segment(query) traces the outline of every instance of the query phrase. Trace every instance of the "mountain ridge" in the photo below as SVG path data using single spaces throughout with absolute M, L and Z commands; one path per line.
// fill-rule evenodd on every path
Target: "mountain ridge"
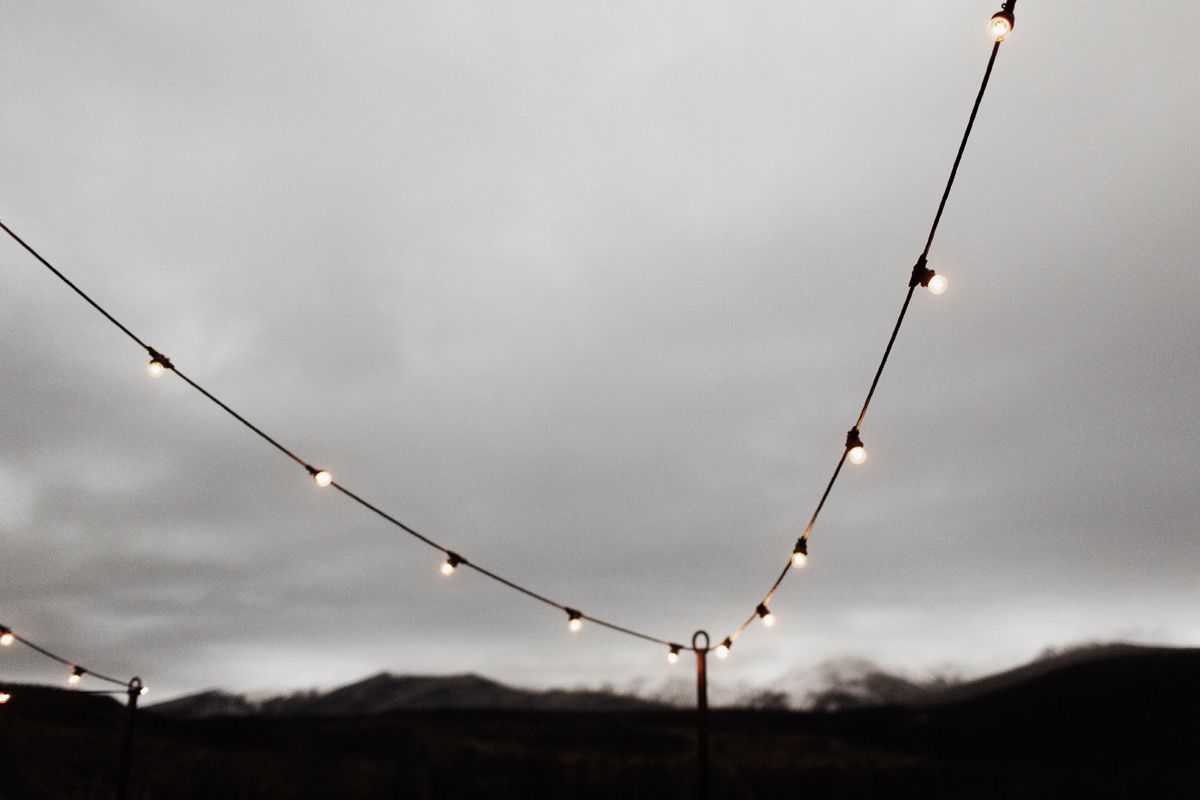
M 328 691 L 311 690 L 253 700 L 245 695 L 212 689 L 147 706 L 147 711 L 180 720 L 246 716 L 307 716 L 338 717 L 383 714 L 399 711 L 448 710 L 562 711 L 607 712 L 664 710 L 677 707 L 668 702 L 609 690 L 523 689 L 472 673 L 453 675 L 401 675 L 383 672 Z M 835 711 L 890 706 L 925 709 L 964 703 L 1032 682 L 1079 665 L 1111 662 L 1155 656 L 1200 657 L 1200 649 L 1114 643 L 1089 645 L 1047 652 L 1029 663 L 964 682 L 943 678 L 920 682 L 878 669 L 843 679 L 834 679 L 833 684 L 808 695 L 802 710 Z M 752 695 L 739 704 L 749 707 L 762 707 Z M 786 708 L 786 703 L 777 703 L 773 708 Z
M 382 672 L 359 681 L 324 692 L 314 690 L 270 697 L 255 702 L 245 695 L 209 690 L 148 706 L 147 711 L 178 719 L 200 719 L 221 716 L 350 716 L 380 714 L 396 711 L 451 709 L 473 710 L 484 709 L 519 711 L 644 711 L 669 708 L 665 703 L 607 690 L 534 690 L 518 688 L 472 673 L 445 676 L 403 675 Z

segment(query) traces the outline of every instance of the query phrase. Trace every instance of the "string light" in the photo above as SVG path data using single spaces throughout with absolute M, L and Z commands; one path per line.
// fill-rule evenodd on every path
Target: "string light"
M 991 18 L 988 25 L 988 35 L 997 43 L 1003 42 L 1009 35 L 1015 25 L 1013 10 L 1015 6 L 1015 0 L 1009 0 L 1003 4 L 1002 9 Z
M 462 558 L 453 552 L 449 552 L 447 560 L 441 565 L 441 573 L 447 576 L 451 575 L 462 562 Z
M 866 461 L 866 452 L 860 437 L 857 426 L 848 432 L 846 440 L 846 448 L 849 460 L 856 465 L 860 465 Z
M 160 377 L 168 369 L 172 367 L 170 360 L 160 353 L 152 348 L 146 347 L 151 357 L 147 370 L 149 375 L 153 377 Z
M 797 568 L 802 568 L 807 564 L 808 556 L 807 539 L 801 536 L 797 541 L 792 556 L 792 565 Z
M 910 286 L 914 287 L 918 285 L 928 288 L 932 294 L 937 295 L 943 294 L 948 286 L 948 280 L 928 267 L 926 258 L 923 254 L 914 266 L 910 282 Z
M 11 695 L 7 693 L 0 692 L 0 704 L 5 704 L 11 699 Z
M 671 645 L 667 658 L 669 664 L 673 664 L 677 663 L 682 646 L 680 645 Z
M 11 629 L 6 626 L 0 625 L 0 644 L 7 646 L 14 642 L 18 642 L 43 656 L 69 668 L 71 672 L 68 678 L 68 683 L 75 686 L 85 674 L 89 674 L 98 679 L 122 687 L 128 686 L 125 682 L 95 671 L 89 670 L 71 662 L 24 637 L 17 636 Z
M 942 294 L 949 284 L 946 279 L 927 267 L 926 260 L 992 70 L 1000 43 L 1011 33 L 1015 23 L 1013 11 L 1016 0 L 1007 0 L 989 22 L 988 31 L 997 44 L 992 53 L 923 252 L 914 268 L 909 290 L 856 424 L 848 433 L 843 457 L 855 464 L 865 463 L 866 455 L 859 430 L 906 313 L 915 285 L 925 286 L 934 294 Z M 320 487 L 334 485 L 330 472 L 313 468 L 198 384 L 177 370 L 167 358 L 147 345 L 0 221 L 0 228 L 111 322 L 150 354 L 149 373 L 157 378 L 169 369 L 277 449 L 306 468 Z M 840 459 L 804 535 L 798 541 L 789 562 L 756 612 L 766 626 L 773 624 L 774 618 L 766 605 L 791 567 L 801 568 L 807 563 L 807 539 L 844 463 Z M 443 574 L 450 575 L 459 564 L 468 562 L 341 486 L 335 486 L 339 491 L 379 516 L 429 545 L 447 553 L 448 559 L 441 567 Z M 582 627 L 582 614 L 471 563 L 473 569 L 535 599 L 566 611 L 570 630 L 577 633 Z M 669 646 L 668 661 L 677 663 L 680 647 L 630 629 L 592 618 L 597 624 L 637 637 Z M 715 648 L 718 658 L 726 658 L 734 637 L 727 637 Z M 0 628 L 0 644 L 9 645 L 15 638 L 6 628 Z M 70 682 L 77 683 L 85 671 L 74 666 Z
M 138 691 L 139 696 L 146 696 L 150 691 L 147 686 L 141 686 Z
M 847 436 L 846 449 L 834 470 L 805 531 L 798 541 L 788 566 L 779 574 L 763 602 L 763 607 L 770 600 L 792 567 L 802 567 L 807 561 L 807 540 L 847 458 L 853 463 L 860 464 L 866 460 L 866 451 L 858 434 L 904 319 L 915 289 L 918 285 L 928 287 L 935 295 L 946 291 L 949 282 L 927 266 L 928 255 L 934 239 L 994 66 L 999 49 L 999 41 L 1012 30 L 1015 0 L 1007 0 L 1000 13 L 992 18 L 999 36 L 990 57 L 947 181 L 929 232 L 925 247 L 912 271 L 908 291 L 859 415 L 858 420 Z M 735 635 L 740 634 L 757 616 L 752 614 Z

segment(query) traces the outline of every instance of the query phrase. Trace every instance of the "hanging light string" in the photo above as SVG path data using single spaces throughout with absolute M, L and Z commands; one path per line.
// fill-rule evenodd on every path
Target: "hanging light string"
M 1000 11 L 991 18 L 988 29 L 994 43 L 986 69 L 924 248 L 912 270 L 906 295 L 899 314 L 855 425 L 848 433 L 846 444 L 830 479 L 804 532 L 797 542 L 789 560 L 753 614 L 716 648 L 719 655 L 727 655 L 730 646 L 756 618 L 762 618 L 768 626 L 773 624 L 773 618 L 766 606 L 793 567 L 802 567 L 807 560 L 807 541 L 848 456 L 857 464 L 866 458 L 859 432 L 917 286 L 925 286 L 938 295 L 946 288 L 945 279 L 927 266 L 927 259 L 992 72 L 1001 43 L 1011 31 L 1014 23 L 1013 12 L 1017 0 L 1007 0 Z
M 321 487 L 331 486 L 364 508 L 413 537 L 446 555 L 448 564 L 462 564 L 487 577 L 538 601 L 567 613 L 570 621 L 587 620 L 606 628 L 671 648 L 674 643 L 575 610 L 474 563 L 435 541 L 333 480 L 329 472 L 311 465 L 236 411 L 179 369 L 170 359 L 154 348 L 147 344 L 81 289 L 1 220 L 0 228 L 55 275 L 149 354 L 151 359 L 149 371 L 154 377 L 170 371 L 282 453 L 305 469 Z
M 767 605 L 793 566 L 802 567 L 807 560 L 807 541 L 847 458 L 854 463 L 863 463 L 865 452 L 859 431 L 917 286 L 925 286 L 938 295 L 945 290 L 946 280 L 927 267 L 927 258 L 993 68 L 1000 44 L 1012 30 L 1015 0 L 1007 0 L 989 23 L 988 30 L 995 43 L 924 249 L 913 268 L 905 299 L 855 426 L 847 434 L 846 444 L 832 475 L 804 532 L 798 540 L 788 562 L 752 615 L 732 634 L 715 647 L 692 647 L 699 652 L 716 651 L 719 656 L 727 655 L 732 642 L 758 617 L 769 627 L 775 620 Z M 0 228 L 56 276 L 149 354 L 151 375 L 158 376 L 169 370 L 308 472 L 320 487 L 332 486 L 344 495 L 387 522 L 445 555 L 442 572 L 448 576 L 461 564 L 528 597 L 567 613 L 570 631 L 578 631 L 584 619 L 624 634 L 669 647 L 669 661 L 674 664 L 684 646 L 588 615 L 531 590 L 478 565 L 438 543 L 336 482 L 328 471 L 312 466 L 179 370 L 168 358 L 143 341 L 57 269 L 1 220 Z M 22 639 L 23 643 L 69 666 L 74 665 Z M 105 680 L 125 686 L 119 681 L 98 675 Z
M 75 662 L 66 659 L 16 633 L 6 626 L 0 625 L 0 646 L 10 646 L 14 642 L 18 642 L 47 658 L 68 667 L 71 671 L 68 682 L 73 685 L 79 683 L 83 677 L 90 676 L 102 681 L 121 687 L 125 690 L 137 690 L 139 694 L 144 694 L 148 691 L 142 684 L 139 678 L 133 678 L 128 681 L 123 681 L 84 667 Z M 6 697 L 0 702 L 8 702 Z M 109 691 L 93 693 L 110 693 Z

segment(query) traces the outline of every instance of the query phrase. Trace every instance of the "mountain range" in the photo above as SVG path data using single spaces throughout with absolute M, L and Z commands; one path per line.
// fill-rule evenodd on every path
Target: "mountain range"
M 1200 649 L 1108 645 L 1051 654 L 1019 668 L 972 681 L 916 681 L 870 669 L 812 695 L 806 711 L 764 706 L 714 709 L 709 715 L 712 796 L 729 800 L 799 796 L 837 800 L 872 798 L 1186 798 L 1200 797 Z M 475 676 L 399 676 L 383 674 L 327 692 L 311 692 L 253 701 L 242 696 L 210 691 L 151 706 L 138 715 L 132 796 L 143 798 L 288 800 L 406 798 L 417 800 L 585 798 L 689 796 L 696 773 L 695 711 L 610 692 L 529 691 Z M 0 800 L 110 798 L 125 711 L 115 700 L 60 688 L 0 684 L 13 698 L 0 707 Z

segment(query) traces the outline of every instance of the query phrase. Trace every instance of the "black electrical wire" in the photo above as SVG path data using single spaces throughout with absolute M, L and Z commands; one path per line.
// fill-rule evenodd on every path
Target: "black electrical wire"
M 272 446 L 303 467 L 314 476 L 319 471 L 248 420 L 195 381 L 180 371 L 170 360 L 144 342 L 49 262 L 0 220 L 0 227 L 28 252 L 143 349 L 166 370 L 172 371 L 188 384 Z M 411 527 L 338 483 L 330 481 L 330 485 L 346 496 L 384 520 L 424 543 L 450 556 L 452 551 L 420 533 Z M 567 607 L 467 560 L 455 554 L 465 564 L 481 574 L 543 603 L 564 611 Z M 580 614 L 581 618 L 589 620 L 604 627 L 648 641 L 670 646 L 670 642 L 585 614 Z
M 46 657 L 77 671 L 80 676 L 89 675 L 101 680 L 123 687 L 131 686 L 131 681 L 122 681 L 84 667 L 77 662 L 70 661 L 56 654 L 16 633 L 4 626 L 0 626 L 0 630 L 5 634 L 12 636 L 14 640 L 28 647 Z
M 903 304 L 853 431 L 857 432 L 863 421 L 906 314 L 917 285 L 919 271 L 926 269 L 925 265 L 979 109 L 992 72 L 1001 42 L 996 41 L 992 49 L 979 91 L 976 97 L 947 182 L 938 206 L 925 247 L 914 268 Z M 849 450 L 848 446 L 843 452 L 807 527 L 801 538 L 807 540 L 842 468 Z M 790 559 L 762 601 L 764 605 L 769 602 L 793 566 Z M 759 615 L 757 610 L 729 638 L 736 639 Z

